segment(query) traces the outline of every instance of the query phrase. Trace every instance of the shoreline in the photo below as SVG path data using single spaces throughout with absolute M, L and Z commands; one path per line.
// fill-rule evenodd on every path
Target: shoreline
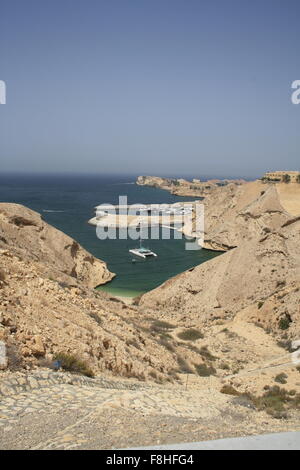
M 97 286 L 96 291 L 100 292 L 98 291 L 104 292 L 113 296 L 117 298 L 129 300 L 128 299 L 134 300 L 133 299 L 150 291 L 151 289 L 147 291 L 138 291 L 131 289 L 124 289 L 117 287 L 109 287 L 110 283 L 109 281 L 107 284 L 103 285 Z

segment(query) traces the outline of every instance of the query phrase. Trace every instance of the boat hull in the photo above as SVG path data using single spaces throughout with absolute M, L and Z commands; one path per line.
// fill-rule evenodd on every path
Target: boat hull
M 145 259 L 149 257 L 157 257 L 157 254 L 153 252 L 145 253 L 140 252 L 139 249 L 132 249 L 128 251 L 137 256 L 141 257 Z

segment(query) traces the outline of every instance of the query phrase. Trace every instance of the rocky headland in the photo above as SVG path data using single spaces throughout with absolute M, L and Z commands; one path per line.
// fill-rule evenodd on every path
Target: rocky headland
M 192 182 L 182 178 L 171 178 L 152 176 L 138 176 L 136 183 L 138 185 L 142 185 L 154 187 L 169 191 L 170 193 L 175 195 L 182 196 L 205 197 L 214 190 L 221 186 L 225 186 L 228 184 L 239 185 L 244 183 L 245 181 L 241 179 L 229 180 L 223 180 L 215 179 L 204 181 L 203 182 L 197 179 L 193 179 Z

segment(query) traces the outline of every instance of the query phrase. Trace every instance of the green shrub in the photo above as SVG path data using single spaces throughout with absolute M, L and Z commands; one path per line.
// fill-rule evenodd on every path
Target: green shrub
M 183 340 L 188 341 L 194 341 L 199 339 L 203 339 L 204 336 L 203 335 L 200 331 L 191 328 L 183 331 L 177 334 L 178 337 Z
M 300 395 L 299 393 L 295 395 L 293 390 L 290 392 L 276 385 L 277 386 L 270 387 L 262 396 L 256 397 L 250 393 L 245 395 L 254 405 L 257 410 L 263 410 L 275 418 L 280 419 L 284 419 L 288 417 L 286 412 L 290 409 L 300 409 Z
M 286 281 L 284 280 L 278 280 L 276 284 L 277 289 L 278 288 L 281 288 L 285 286 L 286 285 Z
M 275 382 L 283 384 L 286 384 L 287 382 L 286 378 L 288 377 L 285 373 L 281 373 L 277 375 L 274 379 Z
M 258 304 L 258 309 L 261 309 L 264 304 L 264 302 L 263 301 L 259 301 Z
M 207 366 L 206 364 L 195 364 L 195 368 L 199 376 L 205 377 L 216 374 L 216 370 L 215 368 L 211 366 Z
M 287 316 L 284 317 L 279 320 L 279 321 L 278 325 L 281 330 L 285 330 L 289 328 L 291 321 L 291 319 Z
M 62 369 L 66 370 L 67 371 L 74 372 L 90 377 L 94 377 L 94 374 L 85 361 L 79 359 L 75 356 L 71 354 L 62 352 L 55 354 L 55 355 L 53 359 L 59 361 L 60 361 Z

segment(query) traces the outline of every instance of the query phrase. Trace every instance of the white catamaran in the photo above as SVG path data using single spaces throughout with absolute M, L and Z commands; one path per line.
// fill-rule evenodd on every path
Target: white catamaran
M 130 249 L 129 252 L 137 256 L 139 256 L 143 258 L 152 257 L 152 256 L 157 257 L 157 254 L 152 251 L 149 249 L 143 247 L 142 244 L 142 239 L 140 239 L 140 248 Z

